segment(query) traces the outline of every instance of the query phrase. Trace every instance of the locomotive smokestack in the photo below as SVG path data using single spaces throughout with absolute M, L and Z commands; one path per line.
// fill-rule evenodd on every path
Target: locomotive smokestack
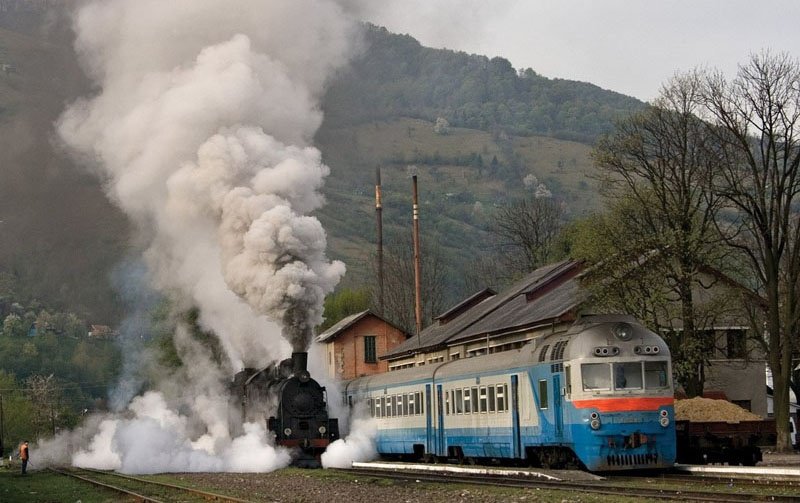
M 292 352 L 292 371 L 293 375 L 298 376 L 304 373 L 307 373 L 307 364 L 308 352 Z

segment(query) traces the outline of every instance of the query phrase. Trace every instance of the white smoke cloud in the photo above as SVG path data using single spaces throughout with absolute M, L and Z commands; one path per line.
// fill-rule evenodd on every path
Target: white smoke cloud
M 79 450 L 72 456 L 71 463 L 77 467 L 117 470 L 124 473 L 135 474 L 184 471 L 193 472 L 222 471 L 245 472 L 266 472 L 289 465 L 291 457 L 287 450 L 273 445 L 262 423 L 245 423 L 243 435 L 223 444 L 217 450 L 207 441 L 191 442 L 188 431 L 192 418 L 178 414 L 168 406 L 163 395 L 157 392 L 149 392 L 132 400 L 129 411 L 134 417 L 107 419 L 100 423 L 98 431 L 86 449 Z
M 344 438 L 333 442 L 322 455 L 321 461 L 324 468 L 349 468 L 353 462 L 361 462 L 368 461 L 378 458 L 374 440 L 377 432 L 377 422 L 372 418 L 355 418 L 351 425 L 351 432 Z
M 347 62 L 358 42 L 356 21 L 333 0 L 240 0 L 233 4 L 212 0 L 97 0 L 85 2 L 75 15 L 76 50 L 98 93 L 69 105 L 56 126 L 63 143 L 101 177 L 109 197 L 136 223 L 151 286 L 171 298 L 177 311 L 197 307 L 200 327 L 215 334 L 226 359 L 222 365 L 181 326 L 174 334 L 175 347 L 185 365 L 176 373 L 161 369 L 165 376 L 150 392 L 134 398 L 120 414 L 92 418 L 78 431 L 65 433 L 42 447 L 44 457 L 89 467 L 112 468 L 128 473 L 172 471 L 269 471 L 289 463 L 289 452 L 275 446 L 262 421 L 232 427 L 225 382 L 242 366 L 261 367 L 286 355 L 290 349 L 304 351 L 310 343 L 311 328 L 322 320 L 322 302 L 344 273 L 344 264 L 325 257 L 326 235 L 318 221 L 307 215 L 325 203 L 319 191 L 329 171 L 311 141 L 323 118 L 318 101 L 331 74 Z
M 319 190 L 329 171 L 310 142 L 323 117 L 317 102 L 334 70 L 347 62 L 356 40 L 355 22 L 333 1 L 241 0 L 235 8 L 214 0 L 114 0 L 89 2 L 76 14 L 77 49 L 83 64 L 100 89 L 97 95 L 70 105 L 59 121 L 58 132 L 68 147 L 91 161 L 105 181 L 109 196 L 137 223 L 147 244 L 146 257 L 154 287 L 173 296 L 181 307 L 198 306 L 201 325 L 217 334 L 233 368 L 280 358 L 289 349 L 277 336 L 282 329 L 299 351 L 309 344 L 310 328 L 321 320 L 321 301 L 344 273 L 343 264 L 325 259 L 325 234 L 317 220 L 304 215 L 324 204 Z

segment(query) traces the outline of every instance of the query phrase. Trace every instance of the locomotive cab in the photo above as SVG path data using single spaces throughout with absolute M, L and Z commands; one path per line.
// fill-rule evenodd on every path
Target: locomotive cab
M 675 460 L 674 442 L 661 442 L 661 438 L 674 438 L 675 433 L 672 384 L 669 349 L 659 336 L 625 316 L 594 317 L 593 323 L 574 327 L 581 332 L 571 338 L 564 364 L 566 388 L 563 392 L 572 405 L 572 434 L 580 459 L 589 459 L 593 470 L 599 471 L 627 466 L 634 468 L 658 468 L 671 466 Z

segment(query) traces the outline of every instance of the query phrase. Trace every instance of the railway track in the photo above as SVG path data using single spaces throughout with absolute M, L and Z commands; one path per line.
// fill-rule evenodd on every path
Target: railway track
M 417 482 L 475 484 L 516 488 L 543 489 L 558 491 L 569 491 L 609 495 L 622 495 L 633 498 L 668 499 L 684 501 L 743 502 L 759 501 L 790 502 L 798 502 L 798 495 L 768 494 L 761 492 L 737 492 L 716 490 L 702 490 L 670 488 L 650 488 L 619 484 L 613 480 L 585 481 L 556 481 L 519 477 L 458 474 L 435 472 L 393 471 L 385 469 L 351 468 L 341 470 L 354 475 Z
M 162 503 L 196 501 L 215 501 L 241 503 L 250 503 L 249 501 L 234 497 L 202 490 L 135 477 L 112 472 L 89 469 L 59 469 L 49 468 L 56 473 L 78 479 L 96 486 L 105 488 L 130 497 L 138 501 L 150 503 Z
M 800 495 L 800 479 L 792 478 L 774 479 L 743 475 L 733 476 L 718 474 L 697 474 L 664 473 L 652 475 L 641 475 L 613 476 L 612 480 L 616 482 L 626 481 L 630 481 L 634 482 L 646 479 L 668 483 L 678 483 L 704 485 L 726 484 L 741 487 L 780 488 L 794 488 Z

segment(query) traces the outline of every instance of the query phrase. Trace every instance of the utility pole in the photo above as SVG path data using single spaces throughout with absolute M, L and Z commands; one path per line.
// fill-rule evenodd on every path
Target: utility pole
M 417 175 L 412 175 L 413 201 L 413 250 L 414 262 L 415 284 L 415 307 L 416 329 L 418 344 L 420 343 L 420 334 L 422 327 L 421 288 L 421 268 L 420 247 L 419 224 L 419 209 L 418 198 Z
M 380 167 L 376 167 L 375 203 L 377 224 L 377 265 L 378 271 L 379 303 L 380 316 L 384 316 L 384 271 L 383 248 L 382 215 L 382 200 L 381 177 Z
M 4 437 L 5 437 L 4 433 L 5 429 L 4 420 L 3 399 L 3 396 L 4 395 L 0 394 L 0 458 L 2 458 L 4 454 Z

